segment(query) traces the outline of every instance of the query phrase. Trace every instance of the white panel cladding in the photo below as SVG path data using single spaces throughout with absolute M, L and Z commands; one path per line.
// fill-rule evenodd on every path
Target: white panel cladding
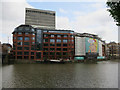
M 103 42 L 99 41 L 99 56 L 102 56 L 102 43 Z
M 76 35 L 75 40 L 75 56 L 78 56 L 85 55 L 85 37 L 77 37 Z

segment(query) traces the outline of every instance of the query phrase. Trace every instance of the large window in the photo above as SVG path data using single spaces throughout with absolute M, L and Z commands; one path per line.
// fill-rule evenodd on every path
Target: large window
M 34 52 L 31 52 L 31 55 L 34 55 Z
M 17 42 L 17 45 L 22 45 L 22 42 Z
M 67 55 L 67 53 L 65 52 L 63 52 L 63 55 Z
M 67 35 L 62 36 L 65 37 L 67 37 Z
M 24 55 L 29 55 L 29 52 L 24 52 Z
M 64 47 L 67 47 L 67 44 L 63 44 Z
M 29 47 L 24 47 L 24 50 L 29 50 Z
M 22 55 L 22 52 L 17 52 L 17 55 Z
M 25 39 L 25 41 L 29 40 L 29 37 L 25 37 L 24 41 Z
M 35 37 L 30 38 L 33 40 L 35 40 Z
M 24 59 L 29 59 L 29 56 L 24 56 Z
M 48 35 L 46 34 L 44 34 L 44 37 L 48 37 Z
M 26 32 L 25 35 L 26 35 L 30 34 Z
M 57 48 L 57 51 L 61 51 L 61 48 Z
M 31 50 L 35 50 L 35 46 L 32 45 L 31 48 Z
M 43 52 L 43 55 L 48 55 L 48 52 Z
M 54 37 L 54 35 L 51 35 L 51 37 Z
M 48 42 L 48 39 L 44 39 L 44 42 Z
M 55 52 L 50 52 L 50 55 L 55 55 Z
M 67 43 L 67 40 L 65 39 L 64 38 L 63 43 Z
M 62 44 L 57 44 L 58 47 L 62 46 L 60 45 Z
M 56 41 L 61 43 L 61 39 L 56 39 L 58 40 Z
M 23 40 L 23 37 L 18 37 L 17 40 Z
M 44 46 L 48 46 L 48 44 L 44 44 Z
M 50 46 L 54 46 L 56 45 L 51 43 Z
M 24 42 L 24 45 L 29 45 L 29 42 Z
M 50 48 L 50 51 L 55 51 L 55 48 Z
M 45 29 L 43 32 L 47 32 Z
M 61 35 L 57 35 L 57 37 L 61 37 Z
M 56 55 L 62 55 L 61 52 L 57 52 Z
M 17 50 L 22 50 L 22 47 L 17 47 Z
M 67 51 L 67 48 L 63 48 L 63 51 Z
M 48 48 L 44 48 L 44 51 L 48 51 Z
M 50 39 L 50 42 L 54 43 L 55 41 L 55 39 Z

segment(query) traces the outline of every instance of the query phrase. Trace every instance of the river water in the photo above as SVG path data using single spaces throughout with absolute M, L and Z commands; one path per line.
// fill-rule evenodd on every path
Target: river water
M 103 61 L 99 62 L 96 64 L 92 64 L 76 63 L 58 64 L 22 64 L 6 65 L 2 66 L 2 87 L 5 88 L 118 88 L 118 62 L 113 60 L 114 61 Z

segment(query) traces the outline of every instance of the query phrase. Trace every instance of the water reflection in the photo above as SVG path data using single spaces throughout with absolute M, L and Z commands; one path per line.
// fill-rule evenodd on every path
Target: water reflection
M 117 88 L 118 86 L 118 62 L 114 62 L 108 61 L 106 62 L 101 62 L 97 64 L 82 64 L 78 63 L 70 64 L 23 64 L 11 65 L 3 66 L 3 87 L 6 88 Z

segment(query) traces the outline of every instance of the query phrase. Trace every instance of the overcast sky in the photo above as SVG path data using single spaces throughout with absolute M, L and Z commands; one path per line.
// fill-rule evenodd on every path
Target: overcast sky
M 117 42 L 118 40 L 118 28 L 115 24 L 114 20 L 109 16 L 109 12 L 105 10 L 107 10 L 105 2 L 92 2 L 89 0 L 88 1 L 90 2 L 73 2 L 75 3 L 68 1 L 70 2 L 52 2 L 53 0 L 50 2 L 45 1 L 45 0 L 34 2 L 30 2 L 30 0 L 4 0 L 2 3 L 2 9 L 0 9 L 0 12 L 2 12 L 2 16 L 0 16 L 0 23 L 2 20 L 2 31 L 0 31 L 0 40 L 2 43 L 6 43 L 9 41 L 12 45 L 12 33 L 15 27 L 16 27 L 21 24 L 24 24 L 25 22 L 25 7 L 27 7 L 41 9 L 56 11 L 56 28 L 59 29 L 70 29 L 80 33 L 89 33 L 96 34 L 104 40 L 106 40 L 106 42 L 115 41 Z M 99 0 L 95 0 L 97 1 Z M 9 36 L 9 40 L 8 38 Z M 13 2 L 10 2 L 11 1 Z M 43 1 L 45 2 L 42 2 Z

